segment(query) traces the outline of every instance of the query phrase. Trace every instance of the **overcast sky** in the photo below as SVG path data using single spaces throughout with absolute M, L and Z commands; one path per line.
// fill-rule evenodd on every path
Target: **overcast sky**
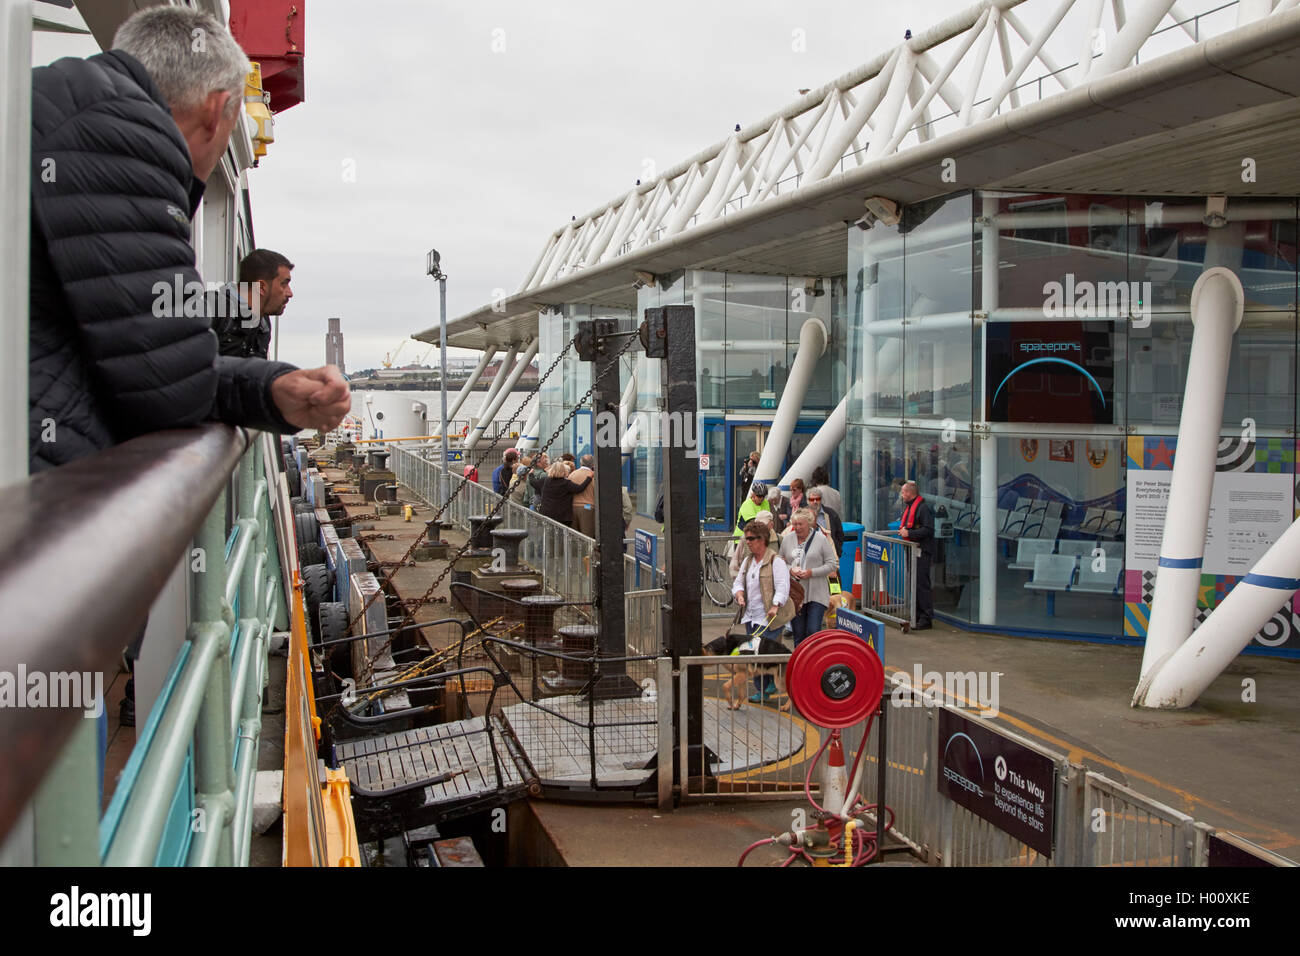
M 436 282 L 423 276 L 428 248 L 439 248 L 448 277 L 450 319 L 490 302 L 497 288 L 514 293 L 552 230 L 625 193 L 650 165 L 660 172 L 783 106 L 803 88 L 816 88 L 900 42 L 905 29 L 919 31 L 970 5 L 968 0 L 830 2 L 826 0 L 659 0 L 655 3 L 572 0 L 551 2 L 431 3 L 421 0 L 307 0 L 306 102 L 276 116 L 276 141 L 250 179 L 256 240 L 294 260 L 293 298 L 283 318 L 280 357 L 307 367 L 323 362 L 326 317 L 341 316 L 349 369 L 374 366 L 408 334 L 437 324 Z M 400 359 L 417 359 L 427 347 L 409 342 Z M 34 53 L 39 63 L 53 41 L 42 37 Z
M 626 192 L 650 162 L 661 171 L 797 98 L 799 89 L 820 86 L 900 41 L 906 28 L 920 30 L 969 5 L 968 0 L 928 0 L 924 3 L 796 2 L 768 0 L 631 3 L 583 0 L 470 4 L 377 0 L 362 5 L 335 0 L 312 0 L 307 4 L 306 101 L 276 118 L 276 142 L 261 167 L 250 174 L 257 242 L 288 254 L 295 263 L 294 292 L 280 336 L 281 357 L 304 365 L 322 362 L 326 316 L 342 316 L 349 368 L 374 365 L 407 334 L 437 324 L 436 282 L 424 276 L 426 250 L 439 248 L 448 280 L 449 319 L 491 302 L 495 290 L 516 291 L 551 231 Z M 428 347 L 410 343 L 401 358 L 418 358 Z M 355 160 L 355 183 L 343 180 L 346 160 Z M 806 52 L 795 52 L 795 31 L 802 29 Z

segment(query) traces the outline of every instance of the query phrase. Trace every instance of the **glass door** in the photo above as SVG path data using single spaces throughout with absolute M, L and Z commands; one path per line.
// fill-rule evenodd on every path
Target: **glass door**
M 726 530 L 730 527 L 727 495 L 728 491 L 728 473 L 726 447 L 727 430 L 725 422 L 720 418 L 705 418 L 702 453 L 708 457 L 707 468 L 702 467 L 700 476 L 701 484 L 700 496 L 701 520 L 707 529 Z

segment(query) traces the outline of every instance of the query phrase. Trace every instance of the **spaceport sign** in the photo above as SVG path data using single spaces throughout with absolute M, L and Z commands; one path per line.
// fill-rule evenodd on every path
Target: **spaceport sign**
M 967 719 L 945 708 L 939 711 L 939 738 L 941 751 L 937 779 L 938 792 L 1050 859 L 1054 847 L 1054 811 L 1056 775 L 1054 762 L 1046 756 L 990 730 L 979 721 Z

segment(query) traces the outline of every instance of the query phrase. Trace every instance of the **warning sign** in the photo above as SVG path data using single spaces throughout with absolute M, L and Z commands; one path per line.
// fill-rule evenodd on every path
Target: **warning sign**
M 710 466 L 710 456 L 707 454 L 699 454 L 699 467 L 700 471 L 708 471 Z
M 885 543 L 877 540 L 868 539 L 863 542 L 862 551 L 862 556 L 864 561 L 881 565 L 887 565 L 889 562 L 889 555 Z

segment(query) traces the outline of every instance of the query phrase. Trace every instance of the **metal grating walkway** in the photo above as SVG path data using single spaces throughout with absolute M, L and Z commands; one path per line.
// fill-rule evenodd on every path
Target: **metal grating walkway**
M 345 767 L 355 793 L 364 796 L 381 796 L 423 781 L 431 781 L 424 789 L 424 807 L 430 807 L 474 799 L 493 793 L 523 789 L 526 782 L 512 758 L 499 719 L 492 718 L 492 731 L 499 760 L 500 776 L 499 780 L 483 717 L 474 718 L 367 739 L 338 743 L 335 749 L 337 759 Z

